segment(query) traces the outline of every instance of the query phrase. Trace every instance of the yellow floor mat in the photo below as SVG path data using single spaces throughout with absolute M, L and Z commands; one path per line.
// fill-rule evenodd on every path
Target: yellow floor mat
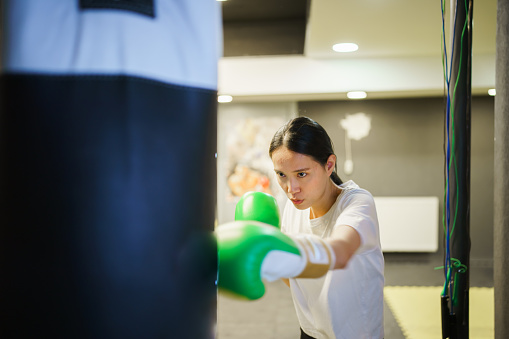
M 441 316 L 440 295 L 443 287 L 407 286 L 388 286 L 384 288 L 384 294 L 385 300 L 392 312 L 407 339 L 420 339 L 441 338 Z M 470 305 L 469 314 L 469 331 L 471 339 L 490 339 L 494 338 L 494 292 L 493 288 L 483 288 L 471 287 L 469 293 L 469 301 Z

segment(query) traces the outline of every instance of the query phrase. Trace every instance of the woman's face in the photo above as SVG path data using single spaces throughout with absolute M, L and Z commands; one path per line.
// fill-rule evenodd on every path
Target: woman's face
M 334 162 L 329 162 L 324 166 L 315 161 L 312 157 L 298 153 L 292 152 L 288 148 L 281 146 L 272 153 L 272 159 L 279 184 L 296 208 L 303 210 L 317 205 L 324 199 L 326 191 L 327 185 L 330 185 L 330 175 L 334 167 Z

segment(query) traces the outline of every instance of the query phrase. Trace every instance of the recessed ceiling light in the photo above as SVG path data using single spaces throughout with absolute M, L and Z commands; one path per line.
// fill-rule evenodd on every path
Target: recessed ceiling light
M 362 91 L 352 91 L 347 93 L 347 97 L 350 99 L 363 99 L 367 97 L 367 96 L 366 92 Z
M 354 43 L 339 43 L 334 45 L 333 45 L 332 49 L 337 52 L 341 52 L 344 53 L 349 52 L 353 52 L 358 50 L 358 45 Z
M 219 103 L 227 103 L 232 102 L 233 99 L 232 96 L 228 95 L 219 95 L 217 100 L 218 100 Z
M 488 93 L 490 96 L 495 96 L 496 94 L 496 89 L 492 88 L 494 89 L 490 89 L 489 88 Z

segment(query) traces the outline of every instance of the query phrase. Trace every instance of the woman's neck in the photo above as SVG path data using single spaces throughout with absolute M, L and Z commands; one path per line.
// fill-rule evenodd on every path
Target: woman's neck
M 315 206 L 311 206 L 310 211 L 310 219 L 314 219 L 322 216 L 326 214 L 330 209 L 337 199 L 342 190 L 336 186 L 331 180 L 329 185 L 327 185 L 327 189 L 324 193 L 323 197 Z

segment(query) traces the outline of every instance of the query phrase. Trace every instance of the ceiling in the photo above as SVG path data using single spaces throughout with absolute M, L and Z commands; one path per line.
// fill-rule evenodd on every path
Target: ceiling
M 244 81 L 261 79 L 233 79 L 230 74 L 234 69 L 242 69 L 241 64 L 251 68 L 261 63 L 265 65 L 272 60 L 284 65 L 297 62 L 302 68 L 320 66 L 322 72 L 327 73 L 323 68 L 330 67 L 331 72 L 349 82 L 342 67 L 346 65 L 356 65 L 362 69 L 369 66 L 373 70 L 382 69 L 387 61 L 423 67 L 433 67 L 433 75 L 441 65 L 441 42 L 442 22 L 440 1 L 392 0 L 229 0 L 222 2 L 224 38 L 224 56 L 223 65 L 220 69 L 220 91 L 232 92 L 230 88 L 241 98 L 270 96 L 274 97 L 274 93 L 265 93 L 260 89 L 253 91 L 253 85 L 244 91 L 234 88 L 233 80 L 238 88 Z M 473 6 L 473 74 L 479 73 L 480 88 L 494 86 L 494 68 L 496 21 L 496 0 L 476 0 Z M 337 85 L 337 78 L 335 86 L 316 90 L 316 95 L 312 94 L 313 88 L 293 89 L 293 93 L 311 99 L 327 93 L 339 93 L 347 87 Z M 338 54 L 331 49 L 332 45 L 340 42 L 353 42 L 359 45 L 358 52 Z M 399 86 L 394 83 L 387 88 L 372 86 L 380 93 L 397 92 L 407 87 L 413 93 L 420 92 L 418 83 L 413 87 L 406 83 Z M 448 29 L 451 9 L 449 1 L 445 3 L 445 24 L 447 49 L 451 33 Z M 429 79 L 430 83 L 438 82 L 433 91 L 443 92 L 443 79 Z M 278 75 L 279 66 L 272 68 L 273 77 L 288 76 L 289 69 Z M 367 88 L 380 77 L 365 75 Z M 429 95 L 431 88 L 424 88 L 421 95 Z M 289 63 L 281 62 L 281 58 L 289 58 Z M 279 96 L 292 95 L 283 91 Z M 309 68 L 308 73 L 316 74 Z M 473 78 L 473 87 L 477 86 Z M 265 78 L 271 75 L 264 73 Z M 221 76 L 222 69 L 226 70 Z
M 440 1 L 392 0 L 317 0 L 312 3 L 306 46 L 306 55 L 313 57 L 342 57 L 330 49 L 331 45 L 337 42 L 351 41 L 359 44 L 359 50 L 355 53 L 355 57 L 436 56 L 441 54 L 441 36 L 442 26 Z M 474 5 L 473 16 L 474 24 L 473 53 L 495 53 L 496 15 L 496 0 L 475 0 Z M 451 9 L 448 5 L 445 12 L 446 24 L 448 27 Z
M 238 0 L 228 0 L 221 3 L 222 7 L 223 19 L 225 22 L 238 21 L 256 21 L 294 19 L 301 19 L 306 17 L 306 15 L 308 4 L 308 0 L 260 0 L 256 1 Z
M 228 57 L 235 56 L 287 55 L 304 54 L 304 47 L 306 28 L 306 20 L 308 9 L 308 0 L 260 0 L 256 1 L 238 0 L 222 1 L 224 44 L 224 56 Z

